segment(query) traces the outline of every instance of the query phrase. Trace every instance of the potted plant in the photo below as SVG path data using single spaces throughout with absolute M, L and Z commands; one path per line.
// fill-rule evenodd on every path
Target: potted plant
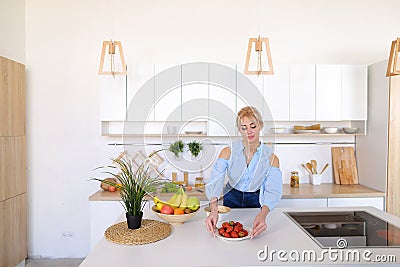
M 143 214 L 143 209 L 147 201 L 144 198 L 149 190 L 153 190 L 167 182 L 158 175 L 154 176 L 150 175 L 150 158 L 161 150 L 159 150 L 152 153 L 136 168 L 132 161 L 127 155 L 114 159 L 112 159 L 115 166 L 103 166 L 96 169 L 103 168 L 116 169 L 117 174 L 111 171 L 103 172 L 109 174 L 118 180 L 115 182 L 109 180 L 96 178 L 92 178 L 92 180 L 96 180 L 116 187 L 120 192 L 122 203 L 125 209 L 128 227 L 130 229 L 136 229 L 140 228 Z
M 173 153 L 178 160 L 180 153 L 182 153 L 185 145 L 183 142 L 184 141 L 179 140 L 177 141 L 176 141 L 170 145 L 169 150 L 169 151 Z
M 197 157 L 203 148 L 201 144 L 200 143 L 196 141 L 191 141 L 193 142 L 188 143 L 188 146 L 189 150 L 194 157 Z

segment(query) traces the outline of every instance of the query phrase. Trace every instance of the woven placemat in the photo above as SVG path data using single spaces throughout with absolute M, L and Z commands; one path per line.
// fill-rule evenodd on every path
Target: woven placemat
M 170 225 L 166 223 L 154 220 L 144 219 L 143 218 L 140 229 L 129 229 L 126 221 L 112 225 L 105 232 L 105 236 L 108 240 L 119 244 L 130 245 L 138 245 L 152 243 L 160 240 L 165 238 L 169 236 L 172 230 Z

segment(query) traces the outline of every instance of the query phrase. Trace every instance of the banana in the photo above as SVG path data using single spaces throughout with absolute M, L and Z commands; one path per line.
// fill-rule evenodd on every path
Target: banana
M 175 194 L 165 203 L 171 206 L 173 204 L 174 204 L 178 196 L 178 193 Z
M 184 192 L 183 191 L 182 198 L 179 208 L 182 208 L 180 209 L 185 210 L 186 207 L 187 209 L 187 203 L 188 195 Z
M 183 187 L 181 191 L 182 195 L 182 199 L 181 204 L 179 207 L 180 208 L 183 210 L 185 210 L 187 207 L 186 203 L 187 203 L 188 196 L 185 192 L 184 190 L 183 192 Z
M 172 203 L 171 204 L 171 205 L 174 209 L 179 207 L 181 203 L 182 199 L 182 194 L 178 193 L 177 194 L 176 192 L 177 196 L 174 202 Z

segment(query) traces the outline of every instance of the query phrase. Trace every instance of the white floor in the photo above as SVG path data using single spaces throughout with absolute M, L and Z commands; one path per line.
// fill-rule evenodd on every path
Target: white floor
M 26 260 L 26 267 L 78 267 L 84 259 L 78 259 L 72 258 L 74 259 L 30 259 Z

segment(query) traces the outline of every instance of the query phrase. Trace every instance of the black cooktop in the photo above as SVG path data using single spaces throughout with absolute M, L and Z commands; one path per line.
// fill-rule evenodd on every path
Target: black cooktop
M 315 241 L 323 248 L 330 247 L 400 247 L 400 228 L 393 225 L 365 211 L 342 211 L 338 212 L 284 212 L 290 218 L 310 236 Z

